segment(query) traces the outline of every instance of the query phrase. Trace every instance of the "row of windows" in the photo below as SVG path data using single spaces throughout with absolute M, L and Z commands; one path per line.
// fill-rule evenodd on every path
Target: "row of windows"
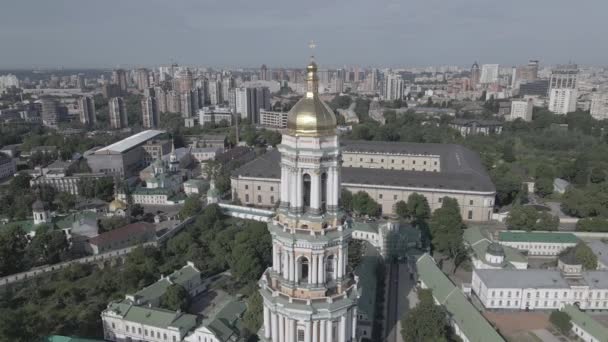
M 129 325 L 125 325 L 126 327 L 126 332 L 129 333 L 136 333 L 140 335 L 142 334 L 142 328 L 138 327 L 136 332 L 136 327 L 130 327 Z M 155 334 L 154 330 L 147 331 L 149 330 L 144 328 L 143 330 L 144 336 L 148 337 L 149 336 L 153 338 L 154 338 Z M 162 336 L 163 340 L 167 341 L 168 339 L 167 334 L 162 332 Z M 161 333 L 160 331 L 156 331 L 156 338 L 159 339 L 161 338 Z M 177 340 L 176 336 L 172 336 L 172 342 L 176 342 Z M 115 329 L 115 323 L 112 323 L 112 328 Z
M 274 187 L 272 186 L 269 187 L 270 191 L 274 191 Z M 258 191 L 261 191 L 261 186 L 258 185 L 257 188 Z M 248 190 L 249 188 L 249 186 L 247 185 L 245 185 L 245 190 Z
M 595 301 L 593 306 L 597 308 L 601 307 L 606 308 L 608 307 L 608 302 L 604 302 L 600 306 L 600 302 Z M 498 306 L 503 306 L 503 300 L 497 300 L 499 301 L 491 300 L 490 305 L 490 306 L 494 306 L 496 302 Z M 549 307 L 550 302 L 545 300 L 543 303 L 542 307 Z M 509 300 L 504 301 L 505 305 L 505 306 L 510 307 L 511 305 L 511 301 Z M 551 307 L 557 307 L 558 305 L 558 301 L 553 301 Z M 513 302 L 513 306 L 517 307 L 520 303 L 516 300 Z M 535 299 L 534 306 L 535 307 L 539 307 L 539 301 Z M 529 302 L 526 302 L 526 306 L 529 307 Z
M 374 163 L 374 159 L 373 158 L 369 158 L 369 162 L 372 163 Z M 391 159 L 391 164 L 394 164 L 396 160 L 392 159 Z M 411 164 L 416 165 L 416 160 L 413 160 Z M 438 165 L 438 162 L 434 160 L 433 165 Z M 359 158 L 359 162 L 364 162 L 363 158 Z M 384 159 L 380 159 L 380 163 L 384 163 Z M 423 165 L 427 165 L 427 161 L 423 161 Z M 402 164 L 405 164 L 406 160 L 402 160 Z M 353 158 L 349 158 L 349 161 L 353 161 Z
M 574 298 L 579 298 L 583 299 L 583 292 L 574 292 Z M 541 298 L 541 292 L 536 290 L 535 294 L 535 298 Z M 506 291 L 507 297 L 511 299 L 512 291 Z M 558 291 L 553 291 L 553 297 L 557 299 L 558 297 Z M 601 292 L 596 292 L 596 299 L 601 299 Z M 491 293 L 491 297 L 496 297 L 497 291 L 493 290 Z M 505 292 L 503 291 L 498 291 L 499 297 L 503 297 Z M 545 298 L 549 298 L 551 291 L 547 291 L 545 294 Z M 565 291 L 563 293 L 563 298 L 567 298 L 569 292 Z M 589 292 L 588 298 L 591 299 L 593 298 L 593 292 Z M 604 299 L 608 299 L 608 290 L 604 294 Z M 527 292 L 527 298 L 530 299 L 531 297 L 531 292 Z M 515 297 L 519 297 L 519 291 L 515 291 Z
M 261 204 L 262 203 L 263 203 L 261 194 L 260 196 L 259 194 L 257 197 L 257 203 Z M 245 202 L 248 203 L 250 202 L 250 199 L 249 194 L 245 194 Z M 270 196 L 270 203 L 275 203 L 275 201 L 274 196 Z

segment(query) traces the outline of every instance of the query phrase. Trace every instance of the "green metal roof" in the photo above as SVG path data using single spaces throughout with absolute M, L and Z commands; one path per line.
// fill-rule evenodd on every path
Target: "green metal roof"
M 82 211 L 80 212 L 71 214 L 58 218 L 55 224 L 61 229 L 72 228 L 73 224 L 81 219 L 93 220 L 97 220 L 97 214 L 93 212 L 89 211 Z
M 15 221 L 0 225 L 0 229 L 5 229 L 9 228 L 13 226 L 20 226 L 22 230 L 26 233 L 28 233 L 35 232 L 39 227 L 38 225 L 34 225 L 34 221 L 32 220 L 22 220 L 20 221 Z
M 56 335 L 52 335 L 47 337 L 42 340 L 42 342 L 102 342 L 102 340 L 90 339 L 84 338 L 72 337 Z
M 432 290 L 433 296 L 450 314 L 450 318 L 452 322 L 458 325 L 461 330 L 470 342 L 506 342 L 488 322 L 466 298 L 462 292 L 457 288 L 439 268 L 429 254 L 425 254 L 418 259 L 417 264 L 418 275 L 427 287 Z
M 378 225 L 376 224 L 372 224 L 364 222 L 356 221 L 354 221 L 353 224 L 352 229 L 356 231 L 360 231 L 372 233 L 378 233 Z
M 193 278 L 200 277 L 200 272 L 190 265 L 187 265 L 182 268 L 174 272 L 167 277 L 165 277 L 146 287 L 138 291 L 134 294 L 135 298 L 142 304 L 145 304 L 149 302 L 155 302 L 166 292 L 167 288 L 173 284 L 178 284 L 183 285 Z
M 187 331 L 197 327 L 197 316 L 180 312 L 176 312 L 164 309 L 133 305 L 125 301 L 117 303 L 111 303 L 107 308 L 122 316 L 124 320 L 145 325 L 152 326 L 165 329 L 171 327 L 177 328 L 181 331 Z
M 591 335 L 596 339 L 601 342 L 608 342 L 608 328 L 592 318 L 591 316 L 579 310 L 576 306 L 570 305 L 566 305 L 562 310 L 568 314 L 571 318 L 571 321 L 577 325 Z
M 576 244 L 579 240 L 575 235 L 571 233 L 551 232 L 522 232 L 504 231 L 499 232 L 499 241 L 510 242 L 526 242 L 549 243 L 572 243 Z
M 241 318 L 247 307 L 244 301 L 230 301 L 217 313 L 213 319 L 207 326 L 208 329 L 212 331 L 217 339 L 222 342 L 229 341 L 238 341 L 240 336 L 241 322 Z
M 487 238 L 481 231 L 480 227 L 470 226 L 469 228 L 465 229 L 463 233 L 463 237 L 464 241 L 472 245 L 479 241 Z

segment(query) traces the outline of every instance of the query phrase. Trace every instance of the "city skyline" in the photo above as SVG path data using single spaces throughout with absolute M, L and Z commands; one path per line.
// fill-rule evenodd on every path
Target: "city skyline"
M 272 0 L 263 3 L 242 1 L 226 3 L 218 1 L 183 1 L 172 3 L 157 0 L 147 1 L 137 0 L 126 2 L 112 1 L 83 3 L 69 0 L 40 3 L 29 0 L 11 4 L 10 9 L 0 14 L 0 43 L 7 48 L 0 68 L 44 68 L 61 67 L 88 68 L 168 64 L 174 61 L 186 65 L 258 67 L 262 64 L 277 67 L 298 67 L 308 53 L 307 41 L 314 39 L 318 44 L 315 52 L 323 61 L 325 66 L 355 65 L 410 66 L 435 65 L 469 65 L 474 61 L 507 65 L 524 64 L 529 58 L 540 59 L 544 65 L 574 61 L 583 65 L 600 65 L 608 59 L 608 48 L 600 44 L 592 44 L 607 27 L 600 15 L 608 8 L 608 4 L 598 0 L 587 1 L 585 16 L 571 16 L 580 11 L 579 4 L 563 1 L 539 1 L 532 3 L 516 0 L 507 4 L 477 0 L 461 1 L 455 4 L 435 1 L 409 4 L 386 0 L 370 3 L 359 1 L 354 5 L 341 0 L 325 2 L 315 0 L 301 3 L 288 3 Z

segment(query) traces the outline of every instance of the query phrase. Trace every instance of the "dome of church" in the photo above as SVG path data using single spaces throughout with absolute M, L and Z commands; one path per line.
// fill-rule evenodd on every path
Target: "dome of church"
M 334 135 L 337 123 L 333 110 L 318 97 L 318 87 L 317 64 L 313 61 L 307 67 L 307 91 L 305 96 L 296 103 L 288 113 L 287 127 L 291 134 L 298 136 L 313 136 Z
M 32 205 L 32 209 L 35 211 L 43 211 L 47 209 L 47 208 L 44 202 L 39 199 L 37 199 Z
M 115 212 L 115 211 L 120 209 L 125 210 L 127 206 L 126 205 L 124 202 L 118 199 L 114 199 L 109 205 L 109 211 L 111 212 Z

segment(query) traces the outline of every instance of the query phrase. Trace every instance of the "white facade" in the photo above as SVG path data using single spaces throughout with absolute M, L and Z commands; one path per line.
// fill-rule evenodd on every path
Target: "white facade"
M 601 120 L 608 119 L 608 92 L 606 93 L 599 93 L 593 94 L 592 99 L 590 111 L 591 116 L 597 120 Z
M 404 94 L 404 82 L 401 76 L 397 74 L 388 74 L 385 80 L 385 84 L 384 99 L 390 101 L 396 100 L 398 99 L 402 99 Z
M 578 304 L 581 309 L 587 309 L 608 310 L 608 273 L 601 271 L 583 272 L 582 278 L 576 279 L 566 279 L 559 270 L 541 270 L 537 269 L 519 270 L 502 270 L 474 269 L 472 277 L 471 289 L 479 299 L 486 309 L 537 310 L 550 310 L 559 309 L 566 305 Z
M 230 126 L 232 123 L 233 114 L 231 109 L 227 107 L 204 107 L 198 111 L 199 119 L 199 123 L 202 127 L 205 123 L 210 123 L 219 124 L 222 120 L 226 121 Z
M 110 98 L 109 105 L 110 127 L 114 129 L 126 128 L 128 124 L 126 108 L 126 105 L 124 101 L 121 97 Z
M 550 90 L 549 105 L 549 110 L 557 114 L 565 114 L 576 111 L 576 104 L 578 93 L 577 89 L 563 88 L 556 88 Z
M 499 65 L 497 64 L 483 64 L 481 70 L 480 83 L 488 84 L 492 83 L 496 83 L 498 81 L 499 69 Z
M 12 177 L 16 172 L 16 164 L 14 159 L 10 157 L 7 157 L 3 155 L 0 155 L 0 179 L 3 179 L 8 177 Z
M 287 128 L 287 122 L 288 112 L 278 112 L 274 111 L 260 110 L 260 125 L 269 127 L 282 128 Z
M 508 121 L 513 121 L 519 118 L 527 122 L 532 121 L 533 109 L 534 105 L 532 99 L 526 99 L 522 100 L 511 100 L 511 110 L 510 114 L 507 118 Z

